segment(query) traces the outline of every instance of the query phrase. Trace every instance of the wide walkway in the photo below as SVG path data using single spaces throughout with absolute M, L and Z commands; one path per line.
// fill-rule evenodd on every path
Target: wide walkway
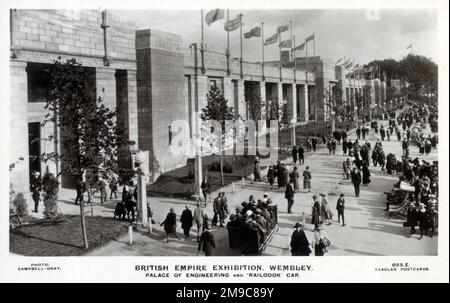
M 290 255 L 289 248 L 290 235 L 295 222 L 301 221 L 304 212 L 306 224 L 306 236 L 311 242 L 313 226 L 309 224 L 313 194 L 327 193 L 330 206 L 335 212 L 336 201 L 340 193 L 345 193 L 346 205 L 345 217 L 347 226 L 343 227 L 336 222 L 337 215 L 331 225 L 324 226 L 332 245 L 327 255 L 360 255 L 364 256 L 377 255 L 437 255 L 437 238 L 424 237 L 421 241 L 417 235 L 409 237 L 409 229 L 402 227 L 402 220 L 395 218 L 389 218 L 383 210 L 386 198 L 385 191 L 390 191 L 397 178 L 382 172 L 379 167 L 370 167 L 372 175 L 369 187 L 361 187 L 361 194 L 359 198 L 354 197 L 353 188 L 349 181 L 342 180 L 342 162 L 346 157 L 342 156 L 341 145 L 338 145 L 336 155 L 330 155 L 324 146 L 320 145 L 316 153 L 306 153 L 305 165 L 299 167 L 300 176 L 307 164 L 312 174 L 312 193 L 299 192 L 295 194 L 295 201 L 292 214 L 287 214 L 287 203 L 284 197 L 284 189 L 271 191 L 267 183 L 247 183 L 243 189 L 241 184 L 235 184 L 235 190 L 233 194 L 231 184 L 223 189 L 228 199 L 230 213 L 252 194 L 257 198 L 262 198 L 263 192 L 268 192 L 279 208 L 279 224 L 280 228 L 265 251 L 263 255 Z M 159 256 L 180 255 L 193 256 L 197 255 L 196 242 L 191 240 L 184 240 L 180 226 L 177 230 L 181 239 L 171 238 L 169 243 L 165 243 L 165 236 L 159 224 L 172 206 L 179 217 L 186 204 L 194 210 L 196 202 L 170 198 L 149 198 L 156 222 L 153 226 L 153 233 L 134 233 L 132 247 L 128 243 L 128 234 L 90 253 L 90 255 L 150 255 Z M 228 236 L 225 228 L 213 228 L 217 246 L 214 255 L 239 255 L 239 252 L 228 248 Z M 62 200 L 59 205 L 62 212 L 68 214 L 78 214 L 79 208 L 73 205 L 74 191 L 62 190 Z M 112 216 L 116 201 L 111 201 L 102 206 L 97 203 L 92 209 L 94 215 Z M 386 155 L 391 152 L 401 156 L 401 143 L 391 136 L 391 142 L 385 141 L 383 145 Z M 437 150 L 433 151 L 429 156 L 420 157 L 416 147 L 411 147 L 411 156 L 437 161 Z M 213 214 L 211 200 L 206 207 L 209 217 Z M 376 135 L 370 135 L 368 139 L 374 147 Z M 354 139 L 355 135 L 351 133 L 349 138 Z M 90 215 L 90 206 L 85 209 Z M 387 126 L 387 121 L 381 122 Z M 290 170 L 293 164 L 289 164 Z

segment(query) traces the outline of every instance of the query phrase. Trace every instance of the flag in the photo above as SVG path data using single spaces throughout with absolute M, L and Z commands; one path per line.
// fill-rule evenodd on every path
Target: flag
M 255 27 L 248 32 L 246 33 L 244 33 L 244 38 L 248 39 L 249 38 L 256 37 L 260 37 L 261 35 L 261 29 L 258 25 L 257 27 Z
M 233 31 L 239 28 L 240 24 L 240 18 L 239 16 L 234 19 L 226 22 L 225 21 L 224 27 L 225 31 Z
M 224 18 L 224 10 L 222 9 L 216 9 L 209 11 L 205 16 L 205 22 L 208 26 L 212 23 L 216 21 Z
M 309 36 L 305 39 L 305 42 L 310 42 L 308 41 L 314 40 L 314 34 L 313 34 Z
M 341 57 L 336 63 L 336 65 L 340 65 L 338 64 L 340 63 L 344 60 L 345 56 L 343 57 Z
M 285 24 L 287 25 L 279 26 L 277 28 L 277 32 L 278 34 L 289 30 L 289 24 Z
M 412 49 L 412 44 L 411 44 L 407 46 L 406 49 Z
M 294 48 L 294 51 L 300 51 L 304 50 L 305 46 L 305 43 L 303 43 Z
M 344 67 L 350 63 L 351 59 L 348 59 L 343 63 L 342 64 Z
M 280 48 L 292 48 L 291 40 L 283 40 L 285 41 L 281 41 L 279 45 Z
M 265 46 L 273 44 L 277 42 L 278 40 L 278 33 L 275 34 L 265 40 L 264 44 Z

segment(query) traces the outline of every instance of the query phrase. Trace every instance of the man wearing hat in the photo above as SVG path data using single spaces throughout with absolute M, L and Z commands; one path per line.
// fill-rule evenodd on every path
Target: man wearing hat
M 294 226 L 294 231 L 291 237 L 290 245 L 291 249 L 292 256 L 309 256 L 312 251 L 311 250 L 309 246 L 310 245 L 308 240 L 302 228 L 303 226 L 301 223 L 297 222 Z
M 342 218 L 342 226 L 345 226 L 344 211 L 345 207 L 345 203 L 344 194 L 340 194 L 340 196 L 337 201 L 336 209 L 338 214 L 338 223 L 340 223 L 340 218 Z
M 417 210 L 414 202 L 410 202 L 409 205 L 409 207 L 407 213 L 407 224 L 410 228 L 410 235 L 415 234 L 416 230 L 415 231 L 415 226 L 417 226 Z
M 354 186 L 355 194 L 356 197 L 359 197 L 360 191 L 360 186 L 362 179 L 361 173 L 356 166 L 354 168 L 353 166 L 353 171 L 351 173 L 351 180 Z
M 211 256 L 213 251 L 215 248 L 215 242 L 213 234 L 211 232 L 211 226 L 207 224 L 206 230 L 201 234 L 199 243 L 198 244 L 198 249 L 197 256 L 199 251 L 203 251 L 205 254 L 205 256 Z
M 287 208 L 287 212 L 290 214 L 291 213 L 291 209 L 294 203 L 294 194 L 295 190 L 294 189 L 294 185 L 292 182 L 288 182 L 286 187 L 285 196 L 286 200 L 287 198 L 287 204 L 288 204 Z M 291 179 L 290 181 L 292 181 Z

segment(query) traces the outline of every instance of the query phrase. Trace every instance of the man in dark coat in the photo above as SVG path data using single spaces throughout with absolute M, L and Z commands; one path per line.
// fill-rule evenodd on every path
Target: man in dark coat
M 302 224 L 297 222 L 294 226 L 294 231 L 292 235 L 290 244 L 292 256 L 309 256 L 312 251 L 311 250 L 309 246 L 310 245 L 308 240 L 304 232 L 301 228 L 302 228 Z
M 84 197 L 84 187 L 85 189 L 84 183 L 83 181 L 79 181 L 78 183 L 77 181 L 76 192 L 77 195 L 75 201 L 75 205 L 78 205 L 79 203 L 83 203 Z
M 207 198 L 209 194 L 210 196 L 210 184 L 208 179 L 205 175 L 204 179 L 201 184 L 201 188 L 205 201 L 206 202 L 207 202 Z
M 191 210 L 190 209 L 189 205 L 186 205 L 181 215 L 180 220 L 183 231 L 184 231 L 185 239 L 188 239 L 190 234 L 190 230 L 193 225 L 193 215 Z
M 203 251 L 205 254 L 205 256 L 211 256 L 213 251 L 216 247 L 214 237 L 210 230 L 211 230 L 211 228 L 208 224 L 205 231 L 201 234 L 199 243 L 198 244 L 198 251 Z
M 290 215 L 291 212 L 291 209 L 294 202 L 294 192 L 295 192 L 294 188 L 294 184 L 291 182 L 293 180 L 290 180 L 290 182 L 287 183 L 285 194 L 285 198 L 287 199 L 287 211 Z
M 356 135 L 358 140 L 360 140 L 361 136 L 361 129 L 359 126 L 356 130 Z
M 299 164 L 301 165 L 304 164 L 304 150 L 302 146 L 300 144 L 297 151 L 298 151 Z
M 295 164 L 297 163 L 298 151 L 297 147 L 295 146 L 294 145 L 292 149 L 292 153 L 293 163 Z
M 344 194 L 341 194 L 337 201 L 336 209 L 338 214 L 338 223 L 340 223 L 340 219 L 342 216 L 342 226 L 345 226 L 344 211 L 345 207 L 345 203 Z
M 222 196 L 221 192 L 219 192 L 217 197 L 214 199 L 213 204 L 213 209 L 214 215 L 212 221 L 212 225 L 215 226 L 216 226 L 219 220 L 220 216 L 221 206 L 221 202 Z
M 315 137 L 313 137 L 311 141 L 312 146 L 314 153 L 316 150 L 317 142 L 317 138 Z
M 356 168 L 358 167 L 354 167 L 352 172 L 351 175 L 351 180 L 354 186 L 355 194 L 356 197 L 359 197 L 360 191 L 360 186 L 362 179 L 361 172 Z
M 417 226 L 417 211 L 414 203 L 412 202 L 411 202 L 408 209 L 407 214 L 407 221 L 408 225 L 410 228 L 410 235 L 413 234 L 415 234 L 416 230 L 415 231 L 415 226 Z

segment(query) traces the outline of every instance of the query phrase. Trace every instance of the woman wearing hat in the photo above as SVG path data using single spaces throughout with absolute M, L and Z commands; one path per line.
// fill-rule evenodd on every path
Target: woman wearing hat
M 174 233 L 178 240 L 178 236 L 176 233 L 176 215 L 173 208 L 170 208 L 170 210 L 165 219 L 160 225 L 163 226 L 164 224 L 164 229 L 166 233 L 166 241 L 168 244 L 169 240 L 169 235 Z
M 313 224 L 316 228 L 321 224 L 323 223 L 322 218 L 322 209 L 321 204 L 318 199 L 318 197 L 317 195 L 313 195 L 313 199 L 312 214 L 311 224 Z
M 320 196 L 322 197 L 321 202 L 321 206 L 322 210 L 321 212 L 322 218 L 322 222 L 324 222 L 328 225 L 330 225 L 331 224 L 332 216 L 331 210 L 330 210 L 328 202 L 326 198 L 327 195 L 323 193 L 321 193 Z
M 297 222 L 294 226 L 294 231 L 292 235 L 290 244 L 292 256 L 309 256 L 312 251 L 311 251 L 309 242 L 302 228 L 303 226 L 301 223 Z
M 311 191 L 311 178 L 312 180 L 311 172 L 309 170 L 309 166 L 306 166 L 306 168 L 304 172 L 303 173 L 303 186 L 306 191 L 309 192 Z
M 417 216 L 418 216 L 416 207 L 415 206 L 414 202 L 411 202 L 408 209 L 407 214 L 407 226 L 411 227 L 410 228 L 410 235 L 415 234 L 416 231 L 415 228 L 417 225 Z
M 316 256 L 324 256 L 324 255 L 328 250 L 328 248 L 331 244 L 327 237 L 327 235 L 325 231 L 322 227 L 323 226 L 317 226 L 314 231 L 313 238 L 314 236 L 314 240 L 312 245 L 314 249 L 315 255 Z

